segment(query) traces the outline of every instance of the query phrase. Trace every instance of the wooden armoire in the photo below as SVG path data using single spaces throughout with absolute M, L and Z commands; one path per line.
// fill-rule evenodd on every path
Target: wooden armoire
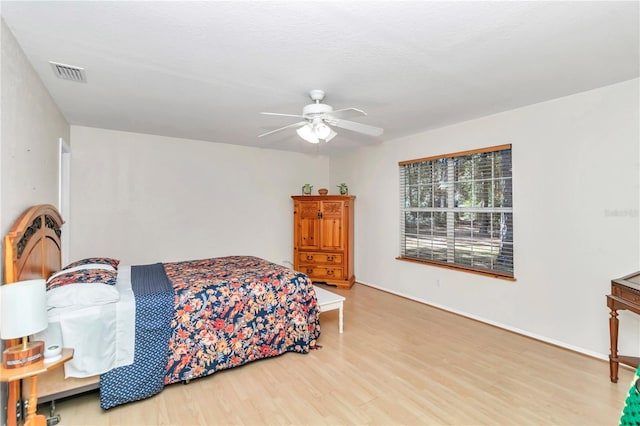
M 293 217 L 294 221 L 294 269 L 308 275 L 313 282 L 322 282 L 340 287 L 349 288 L 353 285 L 355 280 L 353 264 L 353 225 L 355 196 L 347 195 L 336 195 L 314 196 L 292 196 L 294 203 Z

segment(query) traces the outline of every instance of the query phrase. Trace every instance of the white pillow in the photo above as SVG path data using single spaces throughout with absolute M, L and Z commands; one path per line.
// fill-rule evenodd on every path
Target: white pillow
M 61 308 L 76 305 L 102 305 L 117 302 L 120 298 L 119 291 L 112 285 L 95 283 L 93 284 L 70 284 L 58 287 L 47 291 L 47 310 L 54 308 Z

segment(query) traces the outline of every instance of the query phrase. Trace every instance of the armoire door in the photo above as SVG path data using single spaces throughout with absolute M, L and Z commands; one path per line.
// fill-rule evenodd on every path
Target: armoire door
M 321 237 L 320 248 L 322 250 L 342 250 L 344 247 L 343 226 L 344 220 L 344 212 L 343 201 L 321 201 L 320 204 L 321 217 L 320 222 L 320 233 Z
M 298 216 L 298 249 L 303 250 L 308 250 L 319 249 L 320 245 L 320 202 L 314 201 L 305 201 L 303 202 L 299 202 Z

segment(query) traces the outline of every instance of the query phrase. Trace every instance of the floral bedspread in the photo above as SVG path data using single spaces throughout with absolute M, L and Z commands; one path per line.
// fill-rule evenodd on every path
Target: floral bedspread
M 174 305 L 175 309 L 171 325 L 173 331 L 169 343 L 169 356 L 166 368 L 165 384 L 208 375 L 220 370 L 242 365 L 248 362 L 278 355 L 288 351 L 306 353 L 316 345 L 316 341 L 320 334 L 319 311 L 312 283 L 306 275 L 256 257 L 242 256 L 225 257 L 163 264 L 165 272 L 175 291 Z

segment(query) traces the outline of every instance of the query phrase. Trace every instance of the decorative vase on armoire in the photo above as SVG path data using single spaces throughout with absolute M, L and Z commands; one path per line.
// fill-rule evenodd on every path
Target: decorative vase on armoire
M 350 288 L 355 282 L 353 263 L 353 224 L 355 195 L 326 195 L 324 196 L 292 196 L 294 203 L 293 213 L 294 233 L 294 269 L 308 275 L 313 282 L 322 282 L 344 288 Z

